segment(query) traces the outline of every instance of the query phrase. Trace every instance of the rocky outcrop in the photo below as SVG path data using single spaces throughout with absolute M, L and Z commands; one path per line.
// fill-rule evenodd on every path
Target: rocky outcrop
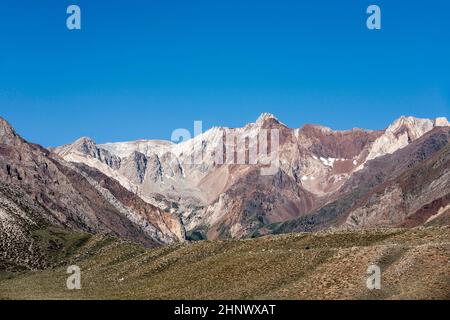
M 144 180 L 147 171 L 148 159 L 145 155 L 137 151 L 136 151 L 127 157 L 121 160 L 121 164 L 119 169 L 119 173 L 130 180 L 131 183 L 136 184 L 141 184 Z
M 67 156 L 68 157 L 77 155 L 82 157 L 86 157 L 95 159 L 111 168 L 115 170 L 119 169 L 121 166 L 121 161 L 120 157 L 112 154 L 106 149 L 100 148 L 96 145 L 95 141 L 87 137 L 83 137 L 75 141 L 73 144 L 72 144 L 52 149 L 51 151 L 55 152 L 63 157 Z
M 429 224 L 440 225 L 450 224 L 447 207 L 450 196 L 449 186 L 450 127 L 438 127 L 429 132 L 406 147 L 390 154 L 368 161 L 362 170 L 356 171 L 337 192 L 330 197 L 330 202 L 302 217 L 270 226 L 273 233 L 280 233 L 302 231 L 314 231 L 330 228 L 351 228 L 412 227 Z
M 437 130 L 421 141 L 421 145 L 426 149 L 426 141 L 433 144 L 437 150 L 434 154 L 415 164 L 397 176 L 393 174 L 387 181 L 370 191 L 351 211 L 346 222 L 347 226 L 361 228 L 391 226 L 406 226 L 411 227 L 430 223 L 438 217 L 442 221 L 450 222 L 448 213 L 445 209 L 450 202 L 450 143 L 450 129 Z M 448 141 L 444 145 L 442 141 Z
M 450 125 L 446 118 L 437 118 L 436 120 L 424 119 L 420 119 L 412 117 L 406 117 L 402 116 L 387 128 L 381 137 L 376 140 L 371 147 L 366 160 L 371 160 L 386 154 L 391 154 L 400 149 L 405 147 L 410 143 L 416 140 L 436 127 L 446 126 Z

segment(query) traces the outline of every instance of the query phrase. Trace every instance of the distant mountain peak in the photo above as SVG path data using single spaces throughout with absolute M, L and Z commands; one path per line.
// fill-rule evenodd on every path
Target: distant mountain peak
M 436 121 L 429 119 L 424 119 L 411 116 L 402 116 L 392 123 L 386 130 L 386 134 L 393 134 L 397 136 L 406 132 L 408 136 L 411 141 L 416 139 L 434 128 Z
M 446 117 L 439 117 L 435 119 L 435 126 L 439 127 L 443 127 L 450 126 L 450 124 Z
M 95 141 L 89 137 L 84 136 L 78 139 L 70 145 L 70 149 L 75 150 L 82 153 L 83 154 L 89 154 L 93 155 L 97 154 L 97 146 Z
M 73 145 L 88 144 L 94 144 L 95 146 L 96 142 L 91 138 L 86 136 L 82 136 L 84 137 L 81 137 L 75 141 L 74 140 Z
M 414 127 L 418 128 L 419 127 L 427 127 L 431 128 L 435 126 L 450 126 L 450 124 L 446 117 L 439 117 L 433 120 L 434 119 L 423 118 L 419 118 L 411 116 L 401 116 L 401 117 L 394 121 L 388 128 L 388 130 L 393 131 L 403 126 Z
M 262 113 L 261 113 L 256 122 L 267 121 L 265 120 L 273 119 L 278 120 L 272 113 L 264 112 Z
M 259 127 L 274 125 L 281 125 L 286 127 L 287 126 L 280 121 L 271 113 L 269 113 L 265 112 L 260 115 L 256 121 L 255 124 Z
M 372 146 L 367 159 L 370 160 L 386 154 L 391 154 L 400 149 L 405 147 L 412 142 L 418 139 L 437 126 L 449 126 L 448 120 L 444 117 L 438 118 L 434 120 L 419 118 L 411 116 L 402 116 L 394 121 L 385 131 L 383 135 L 376 140 Z

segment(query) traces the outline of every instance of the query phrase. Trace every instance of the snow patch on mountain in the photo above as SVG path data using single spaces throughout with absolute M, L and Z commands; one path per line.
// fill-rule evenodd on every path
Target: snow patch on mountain
M 326 166 L 331 167 L 333 167 L 335 162 L 338 159 L 332 158 L 326 158 L 320 157 L 321 162 Z

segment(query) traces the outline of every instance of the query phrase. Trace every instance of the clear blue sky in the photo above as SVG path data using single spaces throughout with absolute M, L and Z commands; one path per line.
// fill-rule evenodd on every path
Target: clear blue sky
M 400 115 L 413 115 L 421 117 L 450 116 L 450 0 L 371 0 L 289 0 L 110 0 L 2 0 L 0 6 L 0 115 L 8 119 L 26 139 L 48 146 L 67 143 L 83 135 L 90 136 L 100 142 L 150 138 L 170 139 L 171 132 L 178 127 L 192 129 L 194 120 L 203 120 L 205 128 L 215 125 L 241 126 L 256 119 L 261 112 L 272 112 L 282 121 L 292 127 L 298 127 L 306 123 L 320 123 L 336 129 L 345 129 L 353 127 L 383 128 Z M 69 4 L 78 4 L 82 11 L 82 31 L 70 31 L 65 27 L 66 9 Z M 369 31 L 366 27 L 366 7 L 376 3 L 382 8 L 382 31 Z

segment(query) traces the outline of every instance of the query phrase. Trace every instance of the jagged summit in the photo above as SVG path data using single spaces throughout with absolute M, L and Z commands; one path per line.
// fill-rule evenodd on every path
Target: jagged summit
M 11 126 L 7 120 L 2 117 L 0 117 L 0 130 L 5 130 L 5 133 L 7 129 L 10 132 L 14 132 L 14 130 L 12 126 Z
M 12 126 L 7 122 L 4 118 L 0 117 L 0 143 L 3 144 L 14 144 L 15 140 L 19 138 Z
M 387 130 L 394 131 L 403 126 L 406 126 L 411 128 L 413 127 L 419 130 L 426 130 L 426 128 L 432 128 L 436 126 L 450 126 L 450 124 L 446 117 L 438 117 L 434 119 L 420 118 L 412 116 L 405 116 L 403 115 L 396 120 L 389 126 Z
M 64 155 L 68 154 L 72 152 L 80 152 L 83 154 L 92 154 L 96 147 L 96 142 L 92 139 L 90 137 L 84 136 L 74 141 L 73 143 L 64 145 L 59 147 L 51 148 L 52 151 L 61 154 L 59 155 Z
M 287 127 L 285 124 L 280 121 L 271 113 L 270 113 L 264 112 L 266 113 L 262 113 L 258 118 L 255 123 L 256 126 L 263 128 L 263 127 L 276 126 L 280 126 Z
M 96 146 L 121 156 L 128 156 L 134 148 L 145 154 L 149 151 L 158 149 L 165 150 L 173 144 L 170 140 L 160 140 L 142 139 L 133 141 L 117 142 L 112 142 L 97 144 L 91 137 L 83 136 L 67 146 L 82 146 L 90 148 Z M 434 127 L 443 126 L 450 126 L 450 124 L 446 117 L 439 117 L 435 119 L 423 119 L 410 116 L 401 116 L 391 124 L 386 130 L 393 133 L 408 129 L 413 136 L 413 139 L 424 134 Z M 267 112 L 263 112 L 254 123 L 247 124 L 245 128 L 257 127 L 262 128 L 268 128 L 272 126 L 280 126 L 288 128 L 285 124 L 280 121 L 274 114 Z M 313 130 L 318 132 L 327 133 L 345 133 L 358 131 L 371 132 L 378 130 L 356 128 L 341 130 L 335 130 L 326 126 L 318 124 L 305 124 L 299 129 L 302 131 L 309 131 Z M 201 139 L 204 139 L 219 132 L 230 128 L 219 126 L 215 126 L 202 133 Z M 13 130 L 4 119 L 0 117 L 0 125 L 3 123 Z
M 76 140 L 73 144 L 96 144 L 95 140 L 94 140 L 91 138 L 87 136 L 83 136 Z
M 375 141 L 372 146 L 367 159 L 370 160 L 386 154 L 391 154 L 400 149 L 405 147 L 412 142 L 418 139 L 428 132 L 439 126 L 449 126 L 447 119 L 444 117 L 433 119 L 426 119 L 409 116 L 402 116 L 396 120 L 385 130 L 384 134 Z
M 273 119 L 277 121 L 279 120 L 271 113 L 265 112 L 263 113 L 261 113 L 261 114 L 256 121 L 256 123 L 260 123 L 265 121 Z
M 95 148 L 97 145 L 95 140 L 89 137 L 85 136 L 76 140 L 73 144 L 73 146 L 76 146 L 89 149 Z
M 401 116 L 401 117 L 394 121 L 388 128 L 388 130 L 394 131 L 402 126 L 406 126 L 420 128 L 424 128 L 428 127 L 433 126 L 434 122 L 433 120 L 429 119 L 424 119 L 411 116 Z
M 444 127 L 450 125 L 448 121 L 445 117 L 439 117 L 435 119 L 418 118 L 411 116 L 401 116 L 389 126 L 386 130 L 386 134 L 392 134 L 397 137 L 403 134 L 407 133 L 408 139 L 412 141 L 418 138 L 435 127 Z

